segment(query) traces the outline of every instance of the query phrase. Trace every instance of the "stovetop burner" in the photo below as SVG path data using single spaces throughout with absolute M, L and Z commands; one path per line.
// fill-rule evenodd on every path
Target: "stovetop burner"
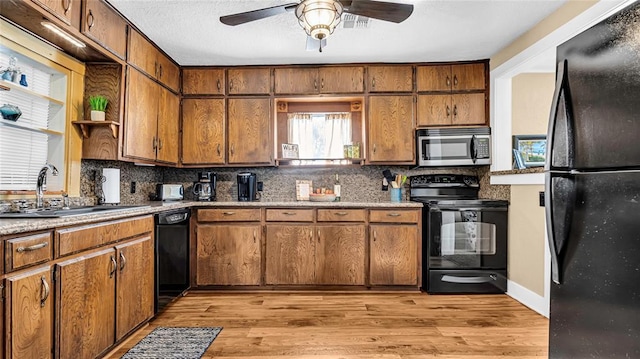
M 502 207 L 508 205 L 507 201 L 484 199 L 478 199 L 479 183 L 478 178 L 474 176 L 450 174 L 434 174 L 430 175 L 419 175 L 410 177 L 410 200 L 440 207 L 461 208 L 467 207 L 471 208 L 476 207 Z

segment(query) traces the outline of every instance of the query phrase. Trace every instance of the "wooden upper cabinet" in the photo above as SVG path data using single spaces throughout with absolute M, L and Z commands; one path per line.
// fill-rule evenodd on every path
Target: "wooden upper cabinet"
M 311 68 L 277 68 L 274 70 L 275 84 L 275 94 L 301 94 L 362 93 L 364 90 L 364 69 L 360 66 L 327 66 L 329 67 Z
M 219 165 L 225 163 L 225 155 L 226 151 L 225 142 L 226 137 L 225 128 L 225 103 L 224 99 L 183 99 L 182 108 L 182 151 L 181 159 L 183 165 Z
M 32 0 L 37 4 L 62 21 L 76 29 L 80 29 L 81 7 L 81 0 Z
M 417 114 L 418 122 L 418 126 L 464 125 L 486 125 L 485 96 L 485 92 L 481 93 L 457 94 L 450 95 L 446 94 L 436 95 L 418 95 Z
M 412 66 L 408 65 L 404 66 L 368 66 L 367 83 L 368 92 L 412 92 L 413 88 L 413 71 Z
M 417 78 L 417 90 L 420 92 L 444 92 L 469 91 L 476 90 L 480 91 L 485 89 L 485 62 L 479 63 L 452 65 L 432 65 L 418 66 L 416 74 Z
M 53 311 L 54 289 L 51 272 L 51 265 L 42 268 L 11 276 L 6 279 L 7 290 L 6 311 L 6 348 L 7 358 L 51 358 L 53 347 Z
M 157 126 L 159 87 L 155 82 L 134 69 L 129 68 L 127 79 L 126 114 L 124 135 L 123 152 L 124 156 L 155 161 L 156 156 Z
M 269 68 L 249 68 L 245 69 L 237 68 L 232 68 L 228 70 L 228 94 L 232 95 L 241 94 L 263 94 L 268 95 L 271 91 L 271 76 Z
M 184 68 L 182 71 L 182 91 L 183 95 L 225 95 L 225 70 L 218 68 Z
M 274 70 L 275 88 L 275 94 L 314 94 L 318 93 L 319 86 L 318 81 L 318 68 L 277 68 Z
M 413 111 L 413 96 L 409 95 L 402 96 L 369 96 L 368 137 L 368 162 L 375 162 L 414 164 L 415 160 L 414 116 Z
M 245 164 L 268 165 L 273 163 L 273 133 L 271 127 L 271 102 L 269 98 L 232 98 L 228 100 L 228 164 Z
M 157 127 L 157 152 L 156 161 L 172 164 L 178 164 L 178 152 L 180 105 L 179 97 L 159 85 L 158 87 L 160 95 L 159 100 Z
M 180 68 L 162 53 L 150 42 L 137 31 L 130 29 L 129 34 L 129 50 L 127 59 L 128 63 L 133 65 L 153 78 L 156 79 L 177 93 L 180 87 Z
M 452 120 L 454 125 L 488 125 L 485 110 L 485 93 L 472 93 L 470 94 L 456 94 L 452 95 L 452 101 L 453 115 Z
M 320 87 L 319 89 L 320 93 L 362 93 L 364 90 L 364 69 L 360 66 L 343 66 L 341 67 L 323 67 L 319 68 L 319 74 Z
M 102 0 L 83 0 L 84 10 L 81 25 L 81 32 L 95 41 L 119 57 L 125 60 L 126 50 L 127 28 L 126 21 L 106 3 Z

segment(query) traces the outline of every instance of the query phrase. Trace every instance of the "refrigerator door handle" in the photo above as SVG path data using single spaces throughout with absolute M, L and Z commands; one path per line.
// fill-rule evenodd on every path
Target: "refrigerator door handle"
M 570 238 L 570 230 L 573 219 L 573 213 L 576 200 L 578 184 L 575 175 L 568 173 L 563 173 L 545 172 L 545 212 L 547 236 L 551 257 L 552 270 L 551 273 L 552 281 L 558 284 L 562 284 L 562 279 L 563 268 L 567 253 L 568 242 Z M 554 201 L 561 204 L 559 208 L 552 205 Z
M 545 172 L 545 214 L 546 220 L 547 238 L 551 256 L 551 271 L 552 281 L 558 284 L 561 284 L 561 278 L 558 257 L 558 251 L 556 247 L 556 242 L 554 236 L 554 228 L 552 200 L 553 191 L 552 190 L 552 177 L 550 172 Z
M 553 163 L 556 153 L 560 149 L 557 147 L 562 147 L 568 157 L 571 157 L 572 147 L 571 108 L 570 99 L 570 94 L 568 84 L 568 77 L 567 72 L 568 62 L 566 59 L 558 63 L 556 82 L 548 124 L 547 139 L 547 154 L 544 169 L 546 171 L 550 170 L 558 165 Z M 564 123 L 559 123 L 558 119 L 562 108 L 565 113 Z M 562 134 L 556 133 L 559 127 L 562 127 L 565 133 Z M 559 165 L 561 167 L 569 166 L 569 163 Z M 567 136 L 562 139 L 557 137 L 561 135 Z M 561 144 L 556 142 L 561 139 Z M 564 144 L 562 141 L 568 142 Z

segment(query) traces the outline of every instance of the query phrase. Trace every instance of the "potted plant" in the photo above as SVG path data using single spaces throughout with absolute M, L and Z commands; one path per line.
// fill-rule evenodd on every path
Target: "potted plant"
M 105 121 L 105 112 L 108 102 L 106 97 L 99 95 L 94 96 L 90 96 L 89 102 L 91 109 L 91 121 Z

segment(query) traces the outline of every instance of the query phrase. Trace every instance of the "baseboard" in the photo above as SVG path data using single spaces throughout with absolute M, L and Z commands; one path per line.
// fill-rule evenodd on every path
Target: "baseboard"
M 545 297 L 541 296 L 522 286 L 515 282 L 508 280 L 507 285 L 507 294 L 524 305 L 535 311 L 540 314 L 548 318 L 549 316 L 549 306 L 548 302 Z

